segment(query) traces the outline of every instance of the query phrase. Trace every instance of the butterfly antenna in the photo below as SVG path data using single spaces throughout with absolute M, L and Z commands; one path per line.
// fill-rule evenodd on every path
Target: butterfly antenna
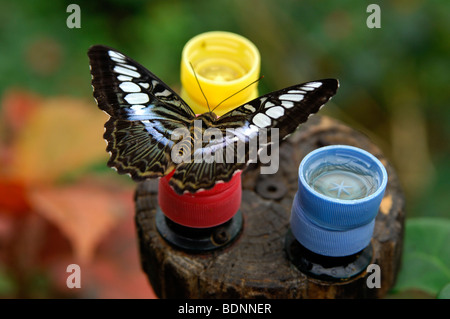
M 206 102 L 209 112 L 211 112 L 211 111 L 208 100 L 207 100 L 206 96 L 203 91 L 198 79 L 197 75 L 193 66 L 191 62 L 189 62 L 190 65 L 194 74 L 196 80 L 200 90 Z
M 243 91 L 252 85 L 256 83 L 261 80 L 265 76 L 261 76 L 261 77 L 254 81 L 249 84 L 243 88 L 236 92 L 231 95 L 223 100 L 217 105 L 215 106 L 211 112 L 213 112 L 216 108 L 229 99 Z

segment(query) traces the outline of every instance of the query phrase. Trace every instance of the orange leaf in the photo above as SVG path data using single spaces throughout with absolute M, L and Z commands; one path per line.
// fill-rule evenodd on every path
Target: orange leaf
M 96 247 L 104 237 L 117 223 L 123 215 L 123 206 L 113 193 L 109 193 L 101 188 L 86 184 L 80 184 L 73 186 L 69 186 L 62 188 L 37 188 L 30 192 L 30 199 L 37 212 L 56 225 L 71 243 L 76 257 L 80 263 L 89 262 L 92 258 Z
M 66 98 L 46 98 L 21 132 L 16 141 L 12 163 L 12 169 L 14 176 L 28 182 L 35 183 L 43 183 L 53 182 L 65 174 L 93 163 L 106 159 L 105 144 L 102 138 L 105 115 L 96 108 L 95 103 L 88 103 L 80 99 Z

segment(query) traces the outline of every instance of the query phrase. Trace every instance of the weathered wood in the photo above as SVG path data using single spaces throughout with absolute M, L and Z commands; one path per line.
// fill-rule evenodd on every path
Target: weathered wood
M 395 172 L 378 148 L 364 135 L 330 118 L 317 116 L 312 118 L 284 142 L 280 145 L 280 169 L 275 175 L 260 175 L 258 168 L 250 167 L 242 174 L 243 195 L 241 209 L 244 219 L 244 228 L 238 239 L 225 249 L 204 254 L 190 254 L 172 247 L 159 234 L 155 226 L 155 210 L 157 203 L 157 180 L 150 180 L 139 184 L 136 193 L 136 222 L 141 255 L 142 267 L 149 279 L 157 295 L 163 298 L 382 298 L 394 284 L 400 265 L 403 242 L 404 216 L 404 198 Z M 292 201 L 297 189 L 297 173 L 299 164 L 305 155 L 317 148 L 334 144 L 343 144 L 355 146 L 367 150 L 381 160 L 388 172 L 389 180 L 376 222 L 372 243 L 374 252 L 372 261 L 381 267 L 381 288 L 368 288 L 366 282 L 369 274 L 365 272 L 347 282 L 335 283 L 307 277 L 291 264 L 284 249 L 285 235 L 288 229 Z

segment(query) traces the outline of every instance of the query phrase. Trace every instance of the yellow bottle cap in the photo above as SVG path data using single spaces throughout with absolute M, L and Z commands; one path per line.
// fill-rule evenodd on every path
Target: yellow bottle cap
M 233 96 L 237 92 L 258 79 L 260 70 L 260 54 L 255 45 L 247 39 L 234 33 L 219 31 L 213 31 L 198 35 L 188 41 L 183 50 L 181 64 L 181 96 L 190 106 L 196 114 L 201 114 L 209 111 L 206 101 L 195 78 L 196 74 L 201 87 L 208 101 L 211 110 L 220 103 L 225 101 L 213 112 L 219 116 L 257 97 L 258 93 L 256 84 Z M 195 75 L 192 69 L 191 63 L 195 70 Z

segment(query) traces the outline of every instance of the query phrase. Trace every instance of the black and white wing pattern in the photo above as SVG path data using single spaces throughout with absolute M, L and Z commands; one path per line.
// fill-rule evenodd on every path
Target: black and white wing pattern
M 212 162 L 204 161 L 200 163 L 191 162 L 178 165 L 171 181 L 172 187 L 176 190 L 184 189 L 191 192 L 201 188 L 211 188 L 211 180 L 228 182 L 236 172 L 242 170 L 251 162 L 256 162 L 256 158 L 262 148 L 267 147 L 272 141 L 272 129 L 279 129 L 275 137 L 280 141 L 284 139 L 303 123 L 312 115 L 318 112 L 323 105 L 335 94 L 339 86 L 339 82 L 334 79 L 325 79 L 293 86 L 261 96 L 225 114 L 212 123 L 211 127 L 219 129 L 222 133 L 222 137 L 211 142 L 203 144 L 202 148 L 197 151 L 219 160 Z M 262 133 L 266 134 L 261 145 L 260 137 Z M 231 145 L 232 152 L 227 151 Z
M 296 129 L 301 124 L 307 121 L 308 117 L 318 112 L 322 106 L 330 100 L 336 93 L 340 83 L 335 79 L 325 79 L 292 86 L 278 91 L 272 92 L 257 98 L 225 114 L 219 118 L 218 123 L 222 125 L 227 126 L 234 122 L 239 118 L 245 122 L 243 127 L 251 131 L 274 128 L 279 128 L 279 138 L 284 139 Z
M 195 115 L 187 104 L 167 85 L 141 65 L 117 51 L 105 46 L 97 45 L 90 48 L 88 52 L 90 64 L 94 97 L 100 109 L 106 112 L 111 118 L 106 122 L 104 137 L 107 142 L 107 150 L 110 154 L 108 165 L 122 174 L 130 174 L 133 179 L 139 180 L 167 175 L 176 167 L 170 158 L 170 151 L 176 141 L 171 140 L 171 134 L 175 129 L 188 127 Z
M 97 45 L 90 48 L 88 52 L 90 63 L 94 96 L 99 107 L 111 117 L 106 123 L 104 137 L 108 144 L 106 149 L 110 154 L 108 165 L 122 174 L 128 174 L 135 180 L 165 176 L 174 171 L 169 183 L 178 194 L 212 188 L 216 183 L 229 181 L 236 172 L 245 168 L 249 162 L 257 160 L 251 156 L 251 143 L 267 132 L 266 145 L 271 142 L 270 129 L 278 129 L 278 139 L 283 139 L 291 133 L 312 114 L 316 113 L 336 92 L 339 85 L 336 79 L 326 79 L 297 85 L 264 95 L 244 104 L 218 118 L 214 113 L 210 112 L 196 117 L 191 108 L 171 89 L 152 73 L 136 62 L 114 49 L 104 46 Z M 183 154 L 185 150 L 191 151 L 190 155 L 181 162 L 173 160 L 172 154 Z M 187 132 L 188 137 L 174 134 L 178 128 Z M 258 145 L 258 151 L 265 145 Z M 200 146 L 196 141 L 201 138 Z M 200 122 L 200 128 L 196 125 Z

